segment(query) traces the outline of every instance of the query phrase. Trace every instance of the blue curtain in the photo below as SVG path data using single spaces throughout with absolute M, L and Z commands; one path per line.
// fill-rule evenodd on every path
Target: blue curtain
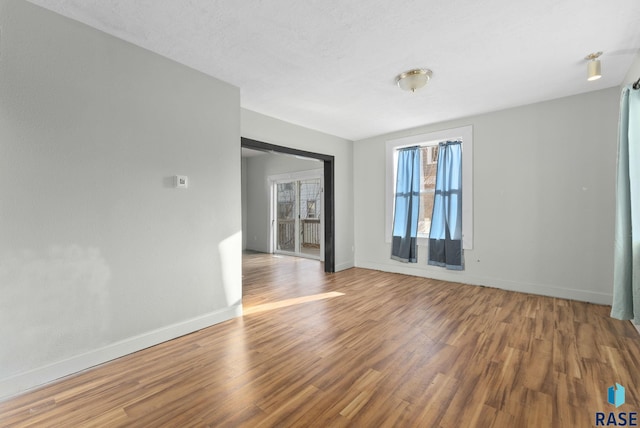
M 618 151 L 614 253 L 614 275 L 613 300 L 611 316 L 618 319 L 633 320 L 635 324 L 640 324 L 640 90 L 635 90 L 629 85 L 623 89 L 621 98 L 618 139 Z
M 417 263 L 417 237 L 419 202 L 420 202 L 421 158 L 419 146 L 400 149 L 398 153 L 394 218 L 392 236 L 392 245 L 391 258 L 399 261 Z
M 454 270 L 463 270 L 462 231 L 462 141 L 448 141 L 439 143 L 438 157 L 434 201 L 429 238 L 429 249 L 428 264 L 443 267 Z

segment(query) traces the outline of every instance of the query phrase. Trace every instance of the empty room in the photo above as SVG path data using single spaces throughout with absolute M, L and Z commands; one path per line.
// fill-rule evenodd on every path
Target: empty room
M 638 426 L 640 403 L 640 141 L 640 1 L 601 2 L 572 0 L 510 1 L 232 1 L 0 0 L 0 427 L 537 427 Z

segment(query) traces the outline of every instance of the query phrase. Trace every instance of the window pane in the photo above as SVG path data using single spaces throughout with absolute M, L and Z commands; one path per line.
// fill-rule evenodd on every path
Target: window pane
M 422 160 L 422 179 L 419 217 L 418 234 L 428 235 L 430 230 L 431 218 L 433 209 L 433 205 L 435 190 L 435 185 L 437 166 L 438 146 L 426 146 L 421 148 Z
M 322 191 L 321 183 L 320 179 L 312 179 L 300 181 L 300 215 L 302 219 L 313 218 L 319 218 L 320 211 L 321 207 Z

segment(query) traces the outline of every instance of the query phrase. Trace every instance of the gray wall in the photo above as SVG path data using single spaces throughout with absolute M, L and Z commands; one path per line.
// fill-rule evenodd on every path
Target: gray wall
M 241 312 L 240 131 L 239 89 L 78 23 L 20 0 L 0 0 L 1 51 L 0 73 L 0 398 L 61 376 L 232 317 Z M 189 190 L 172 189 L 171 178 L 175 173 L 189 176 Z
M 354 142 L 354 175 L 356 266 L 547 295 L 604 303 L 610 303 L 613 266 L 613 237 L 616 142 L 619 91 L 618 87 L 586 94 L 491 113 Z M 473 124 L 474 146 L 474 249 L 465 252 L 466 269 L 461 273 L 426 265 L 426 247 L 419 247 L 419 264 L 405 264 L 389 259 L 390 245 L 385 240 L 385 141 L 411 135 L 436 131 Z
M 631 83 L 635 83 L 640 77 L 640 53 L 636 55 L 636 59 L 632 64 L 621 86 Z
M 319 161 L 301 159 L 281 154 L 267 154 L 243 159 L 246 163 L 246 228 L 244 229 L 247 240 L 246 249 L 269 253 L 270 227 L 270 211 L 271 207 L 269 182 L 268 178 L 273 175 L 320 169 L 323 169 L 323 163 Z
M 353 226 L 354 222 L 353 199 L 353 145 L 351 141 L 305 128 L 241 108 L 241 132 L 243 137 L 257 140 L 272 144 L 328 155 L 333 155 L 335 159 L 335 225 L 336 267 L 337 271 L 353 267 L 354 263 L 354 239 Z

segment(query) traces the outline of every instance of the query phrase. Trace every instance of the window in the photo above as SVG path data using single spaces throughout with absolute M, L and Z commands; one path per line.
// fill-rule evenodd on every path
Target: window
M 437 164 L 438 146 L 430 145 L 422 145 L 421 150 L 422 169 L 421 178 L 420 205 L 419 209 L 418 238 L 428 238 L 431 222 L 431 217 L 433 209 L 433 203 L 434 199 Z
M 472 171 L 473 142 L 472 137 L 472 126 L 458 128 L 437 132 L 412 136 L 388 141 L 386 145 L 386 160 L 387 164 L 386 175 L 386 241 L 390 243 L 391 239 L 393 219 L 393 207 L 395 192 L 395 183 L 398 149 L 405 147 L 417 145 L 421 147 L 422 163 L 422 180 L 418 232 L 418 245 L 427 245 L 434 197 L 438 150 L 438 142 L 452 140 L 461 140 L 463 144 L 463 249 L 472 249 L 472 234 L 473 228 L 472 205 L 473 198 Z

